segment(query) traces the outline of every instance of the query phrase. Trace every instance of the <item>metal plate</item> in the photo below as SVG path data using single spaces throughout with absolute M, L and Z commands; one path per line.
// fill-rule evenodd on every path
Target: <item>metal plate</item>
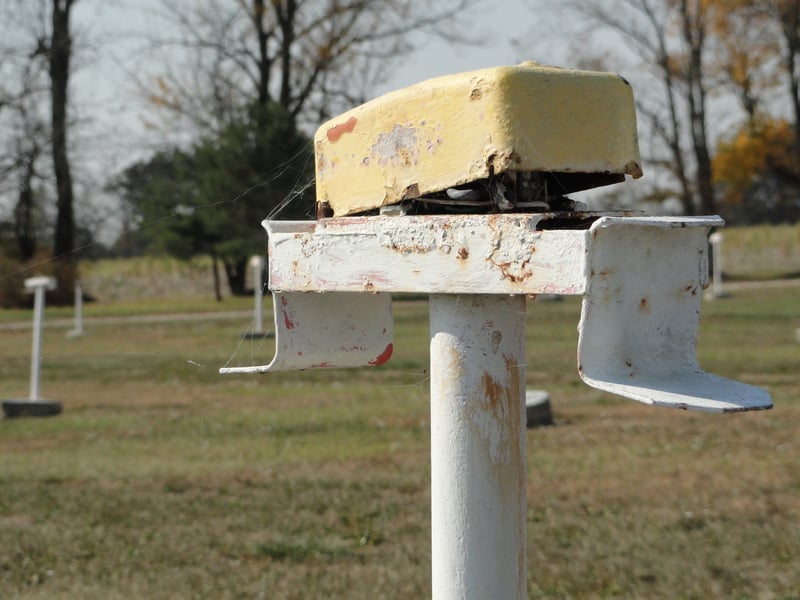
M 392 353 L 393 325 L 391 310 L 391 296 L 387 294 L 364 294 L 342 293 L 321 294 L 311 293 L 274 293 L 276 345 L 275 357 L 268 365 L 221 368 L 221 374 L 247 373 L 263 373 L 269 371 L 299 370 L 313 368 L 337 368 L 381 365 L 388 361 Z
M 696 339 L 703 289 L 707 284 L 707 231 L 710 226 L 723 224 L 719 218 L 673 219 L 641 218 L 605 218 L 596 222 L 589 231 L 592 239 L 587 268 L 587 294 L 584 299 L 579 327 L 578 366 L 581 377 L 590 386 L 649 404 L 714 412 L 730 412 L 771 408 L 772 402 L 768 393 L 762 389 L 706 373 L 699 366 L 695 355 Z

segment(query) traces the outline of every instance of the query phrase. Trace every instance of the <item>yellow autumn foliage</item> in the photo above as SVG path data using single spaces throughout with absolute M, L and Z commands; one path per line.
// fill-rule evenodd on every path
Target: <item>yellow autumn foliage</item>
M 771 172 L 779 171 L 798 173 L 798 167 L 794 136 L 791 125 L 783 120 L 765 120 L 753 126 L 746 126 L 739 130 L 731 140 L 720 142 L 713 164 L 714 182 L 721 194 L 721 200 L 735 204 L 742 202 L 747 191 Z

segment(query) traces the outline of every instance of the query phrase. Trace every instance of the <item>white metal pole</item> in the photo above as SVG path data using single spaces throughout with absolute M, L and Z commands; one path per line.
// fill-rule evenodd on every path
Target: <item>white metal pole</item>
M 713 282 L 715 294 L 719 295 L 722 291 L 722 287 L 721 274 L 722 270 L 720 262 L 721 260 L 720 244 L 718 240 L 717 242 L 713 244 L 713 261 L 714 265 L 713 272 Z
M 263 334 L 263 275 L 264 261 L 262 257 L 258 256 L 252 256 L 250 263 L 253 270 L 254 280 L 254 295 L 255 299 L 254 312 L 254 334 Z
M 75 336 L 79 336 L 83 334 L 82 317 L 82 289 L 79 281 L 76 281 L 74 287 L 74 308 L 75 312 L 74 321 L 74 329 L 71 333 Z
M 432 504 L 432 588 L 434 600 L 486 600 L 522 599 L 526 597 L 525 388 L 525 297 L 486 295 L 431 295 L 430 313 Z
M 39 400 L 40 353 L 45 290 L 45 285 L 37 285 L 34 290 L 34 309 L 33 332 L 31 362 L 30 385 L 30 393 L 29 398 L 32 402 Z
M 711 298 L 720 298 L 726 296 L 723 290 L 722 277 L 722 263 L 721 246 L 723 237 L 720 232 L 713 232 L 708 238 L 711 247 L 712 257 L 712 283 Z

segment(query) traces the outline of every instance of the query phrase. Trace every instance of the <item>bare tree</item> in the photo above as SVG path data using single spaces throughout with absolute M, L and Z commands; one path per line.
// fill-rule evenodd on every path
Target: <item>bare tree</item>
M 6 22 L 4 44 L 0 46 L 0 72 L 3 82 L 0 92 L 0 141 L 3 145 L 3 150 L 0 154 L 0 183 L 4 184 L 2 189 L 3 195 L 14 205 L 8 230 L 13 231 L 13 238 L 19 258 L 23 261 L 30 259 L 36 251 L 41 223 L 36 222 L 40 212 L 37 202 L 36 184 L 41 181 L 40 159 L 49 139 L 49 132 L 41 109 L 47 96 L 46 74 L 38 57 L 37 35 L 28 35 L 32 31 L 38 31 L 41 14 L 30 5 L 19 4 L 15 12 L 16 20 L 9 18 Z M 25 36 L 17 37 L 14 33 L 26 29 Z
M 758 5 L 760 0 L 727 0 L 723 2 L 718 1 L 710 5 L 713 9 L 709 15 L 712 36 L 709 40 L 712 65 L 712 76 L 718 77 L 724 86 L 733 92 L 747 118 L 747 126 L 751 133 L 755 132 L 766 108 L 766 95 L 779 86 L 781 66 L 780 34 L 775 22 L 764 8 Z
M 688 108 L 691 138 L 695 162 L 696 173 L 695 177 L 700 210 L 704 214 L 713 214 L 717 213 L 713 187 L 711 158 L 708 142 L 707 111 L 708 75 L 705 69 L 706 61 L 704 57 L 707 47 L 708 10 L 707 3 L 702 0 L 679 0 L 675 4 L 685 55 L 683 62 L 683 81 Z
M 614 32 L 626 43 L 640 62 L 636 66 L 655 79 L 655 86 L 642 86 L 642 89 L 661 89 L 657 94 L 644 93 L 636 95 L 637 111 L 642 115 L 655 138 L 662 143 L 667 152 L 667 157 L 659 156 L 657 145 L 650 145 L 651 154 L 647 161 L 667 169 L 674 177 L 678 185 L 675 195 L 679 198 L 684 213 L 688 215 L 697 213 L 694 198 L 694 192 L 686 154 L 686 131 L 682 107 L 681 72 L 675 56 L 675 45 L 671 37 L 671 22 L 674 16 L 667 5 L 659 0 L 615 0 L 611 2 L 583 2 L 576 0 L 567 5 L 570 9 L 585 18 L 592 28 L 599 26 Z
M 659 158 L 657 145 L 650 150 L 654 153 L 649 162 L 665 168 L 675 177 L 677 185 L 676 195 L 680 201 L 685 214 L 716 213 L 709 146 L 707 105 L 710 81 L 707 56 L 708 2 L 700 0 L 612 0 L 597 2 L 571 1 L 567 3 L 568 9 L 583 17 L 591 27 L 614 32 L 628 45 L 637 61 L 635 68 L 648 74 L 655 86 L 646 83 L 638 88 L 645 93 L 637 93 L 637 108 L 656 139 L 662 143 L 667 155 Z
M 188 117 L 199 127 L 217 127 L 234 107 L 253 102 L 260 104 L 277 103 L 298 124 L 314 124 L 340 110 L 362 101 L 370 87 L 390 74 L 393 64 L 411 49 L 414 35 L 428 33 L 454 40 L 476 41 L 456 34 L 460 20 L 471 5 L 477 4 L 477 0 L 450 0 L 433 4 L 401 0 L 209 0 L 202 1 L 164 0 L 163 11 L 180 32 L 173 38 L 153 41 L 168 52 L 167 68 L 143 82 L 153 102 L 173 113 Z M 176 64 L 176 48 L 185 50 L 183 64 Z
M 71 59 L 73 50 L 70 23 L 71 10 L 77 0 L 40 0 L 36 2 L 18 0 L 5 4 L 2 13 L 6 44 L 0 47 L 0 51 L 8 60 L 10 75 L 14 91 L 6 93 L 4 103 L 13 113 L 7 139 L 14 148 L 10 171 L 17 174 L 19 190 L 15 215 L 18 219 L 17 230 L 23 256 L 30 254 L 34 194 L 32 184 L 39 174 L 38 161 L 46 145 L 49 147 L 56 184 L 56 217 L 53 252 L 55 257 L 71 262 L 74 248 L 74 212 L 73 185 L 68 152 L 68 89 Z M 41 106 L 50 105 L 48 127 L 41 120 Z
M 72 40 L 70 28 L 70 17 L 72 8 L 76 0 L 52 0 L 52 5 L 50 38 L 41 42 L 48 59 L 49 72 L 51 87 L 51 113 L 52 157 L 57 189 L 57 212 L 53 251 L 54 257 L 71 262 L 73 258 L 75 228 L 73 186 L 67 143 L 68 121 L 67 117 L 68 99 L 68 89 L 72 51 Z
M 14 210 L 14 234 L 18 252 L 21 260 L 26 261 L 33 257 L 37 249 L 36 220 L 36 201 L 35 182 L 39 177 L 37 164 L 42 153 L 42 125 L 35 117 L 31 117 L 23 103 L 17 107 L 22 125 L 22 135 L 18 137 L 15 164 L 18 175 L 18 189 L 17 200 Z
M 792 112 L 794 126 L 795 142 L 798 151 L 800 155 L 800 0 L 752 0 L 757 9 L 770 17 L 776 25 L 782 42 L 781 57 L 786 78 L 788 97 Z

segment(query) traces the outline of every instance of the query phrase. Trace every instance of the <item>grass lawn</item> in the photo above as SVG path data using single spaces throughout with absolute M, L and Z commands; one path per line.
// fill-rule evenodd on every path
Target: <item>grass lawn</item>
M 132 304 L 86 306 L 85 337 L 66 339 L 66 328 L 44 330 L 41 395 L 64 402 L 64 413 L 57 418 L 0 420 L 0 597 L 33 599 L 198 598 L 336 599 L 419 598 L 430 597 L 430 520 L 427 303 L 423 301 L 395 302 L 395 355 L 385 367 L 360 370 L 325 370 L 262 376 L 219 376 L 216 369 L 225 364 L 263 364 L 271 359 L 272 341 L 240 341 L 247 319 L 92 325 L 88 317 L 169 310 Z M 800 326 L 800 287 L 736 290 L 731 298 L 704 304 L 698 353 L 706 369 L 770 389 L 776 409 L 753 414 L 711 415 L 651 408 L 590 389 L 579 381 L 575 364 L 579 299 L 528 303 L 527 384 L 551 392 L 556 425 L 528 431 L 528 598 L 799 599 L 800 591 L 800 351 L 793 332 Z M 31 331 L 0 331 L 0 398 L 27 397 Z M 251 301 L 185 304 L 183 310 L 231 310 L 252 307 Z M 0 313 L 1 321 L 30 317 L 30 312 Z

